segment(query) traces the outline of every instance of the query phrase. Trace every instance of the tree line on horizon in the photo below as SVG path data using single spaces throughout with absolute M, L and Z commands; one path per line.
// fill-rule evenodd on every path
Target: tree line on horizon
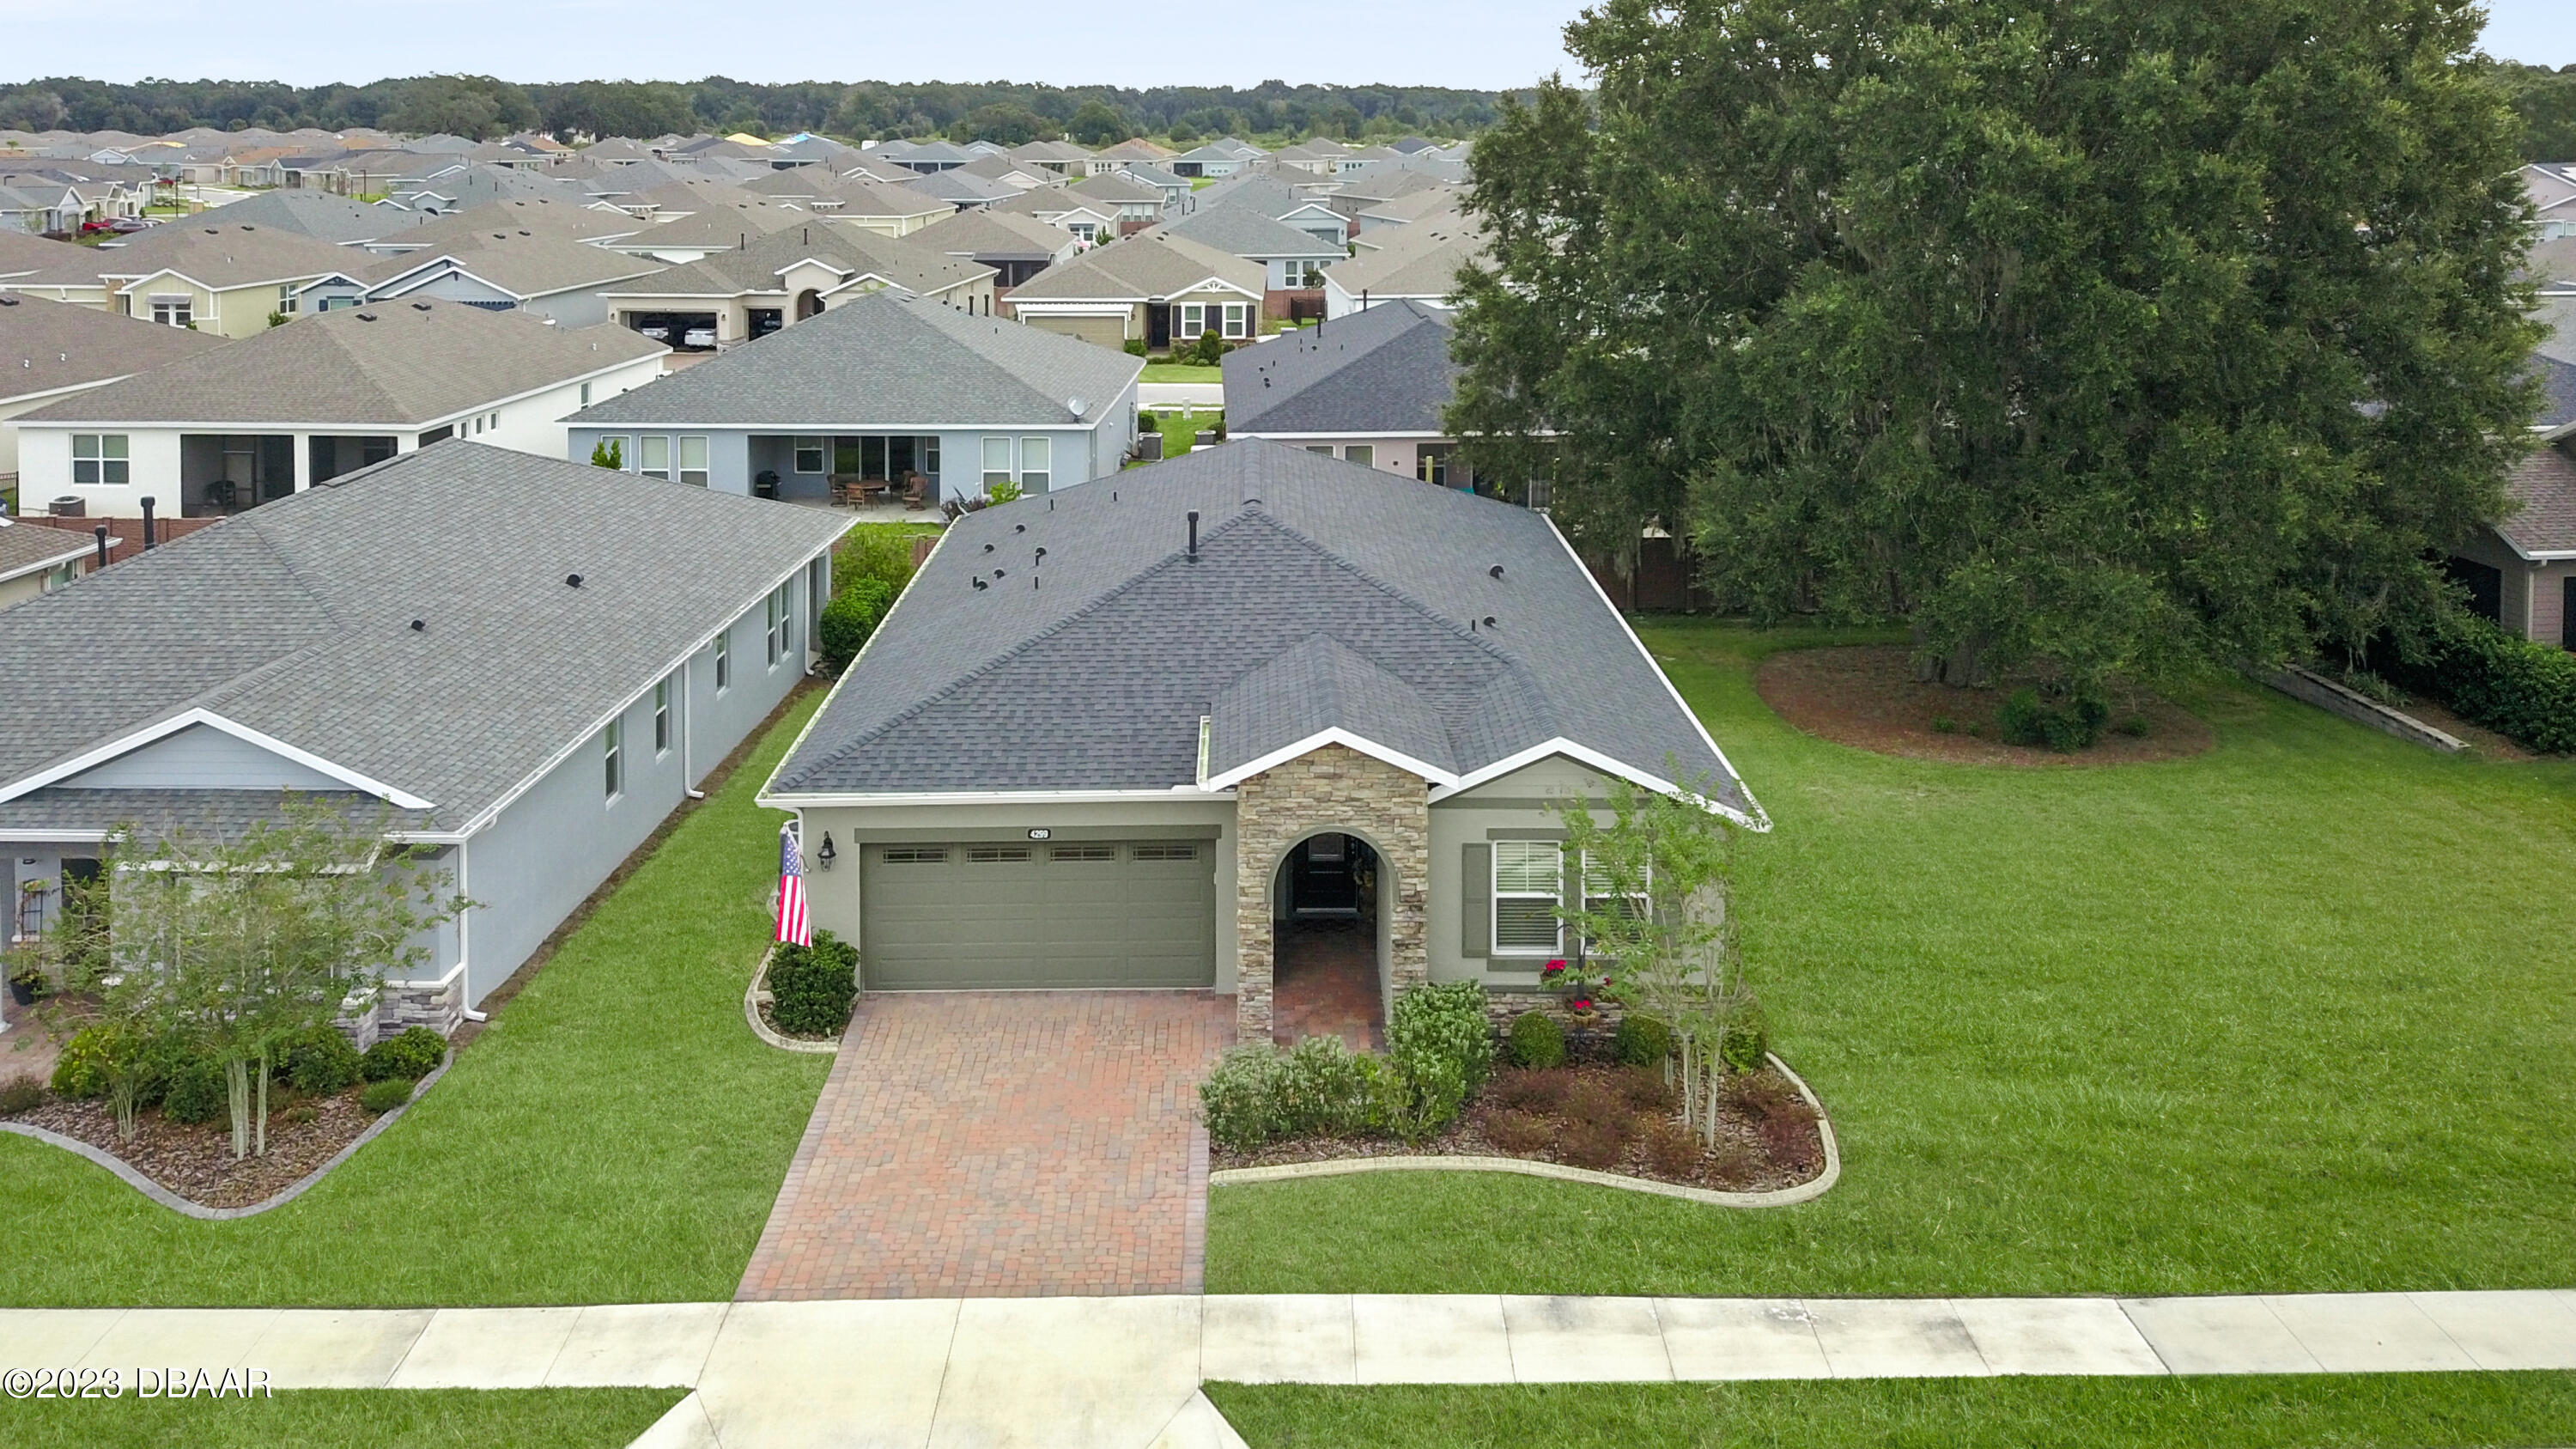
M 981 138 L 1007 144 L 1060 135 L 1096 147 L 1144 134 L 1186 143 L 1227 135 L 1365 140 L 1417 132 L 1445 137 L 1470 135 L 1494 123 L 1501 93 L 1436 87 L 1293 85 L 1273 80 L 1255 86 L 1063 87 L 1007 82 L 809 82 L 759 84 L 715 76 L 692 82 L 601 80 L 526 85 L 479 76 L 437 75 L 304 87 L 274 82 L 154 79 L 124 84 L 64 76 L 0 85 L 0 129 L 101 131 L 157 135 L 200 126 L 219 129 L 375 128 L 410 134 L 449 133 L 482 140 L 538 129 L 561 138 L 747 132 L 771 137 L 814 132 L 856 139 Z

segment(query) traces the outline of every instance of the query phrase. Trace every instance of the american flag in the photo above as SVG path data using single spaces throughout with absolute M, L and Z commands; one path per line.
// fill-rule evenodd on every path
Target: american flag
M 804 869 L 800 849 L 792 824 L 783 824 L 780 833 L 780 881 L 778 895 L 776 942 L 811 945 L 810 930 L 802 884 Z

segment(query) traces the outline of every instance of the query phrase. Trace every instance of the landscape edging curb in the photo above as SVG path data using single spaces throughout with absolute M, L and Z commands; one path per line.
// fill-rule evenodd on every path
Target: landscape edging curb
M 1816 1111 L 1825 1167 L 1813 1180 L 1775 1191 L 1738 1193 L 1699 1188 L 1521 1158 L 1411 1155 L 1330 1159 L 1321 1161 L 1213 1171 L 1208 1176 L 1209 1187 L 1388 1171 L 1450 1170 L 1508 1173 L 1602 1186 L 1730 1208 L 1786 1207 L 1818 1198 L 1838 1181 L 1841 1166 L 1837 1138 L 1829 1118 L 1809 1086 L 1775 1054 L 1765 1054 L 1770 1063 L 1792 1082 L 1803 1099 Z
M 839 1046 L 838 1038 L 828 1041 L 804 1041 L 786 1037 L 772 1028 L 762 1019 L 758 1004 L 775 947 L 775 943 L 764 953 L 759 966 L 746 989 L 743 1000 L 745 1018 L 756 1035 L 768 1045 L 784 1051 L 813 1054 L 836 1054 Z
M 398 1119 L 423 1097 L 432 1084 L 444 1076 L 456 1057 L 452 1047 L 438 1067 L 418 1081 L 410 1101 L 385 1113 L 322 1164 L 270 1198 L 242 1207 L 213 1208 L 192 1202 L 156 1182 L 110 1152 L 82 1140 L 23 1123 L 0 1121 L 0 1131 L 28 1137 L 72 1152 L 102 1166 L 157 1203 L 192 1218 L 209 1221 L 230 1221 L 260 1214 L 293 1201 Z

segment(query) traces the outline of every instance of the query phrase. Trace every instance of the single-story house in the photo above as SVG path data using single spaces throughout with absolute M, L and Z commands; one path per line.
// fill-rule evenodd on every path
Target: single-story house
M 659 377 L 668 348 L 624 328 L 559 328 L 536 318 L 455 303 L 416 300 L 334 310 L 164 365 L 26 413 L 18 419 L 22 497 L 78 499 L 89 514 L 138 518 L 148 497 L 163 515 L 227 516 L 287 497 L 350 471 L 455 436 L 551 458 L 563 456 L 566 414 Z
M 1454 396 L 1458 366 L 1450 355 L 1451 321 L 1441 310 L 1406 301 L 1373 308 L 1228 353 L 1222 362 L 1229 436 L 1264 438 L 1442 486 L 1472 490 L 1473 478 L 1455 451 L 1442 415 Z
M 365 203 L 326 192 L 279 189 L 227 204 L 219 214 L 223 222 L 292 232 L 337 245 L 361 247 L 398 236 L 432 221 L 433 214 L 384 203 Z
M 1041 168 L 1062 178 L 1090 174 L 1089 165 L 1092 155 L 1088 149 L 1061 139 L 1040 139 L 1009 149 L 1008 158 L 1025 166 Z
M 1122 474 L 1116 485 L 990 508 L 954 522 L 763 791 L 761 804 L 797 812 L 806 856 L 840 863 L 806 879 L 811 920 L 858 944 L 867 990 L 1163 987 L 1231 993 L 1243 1038 L 1271 1035 L 1278 963 L 1357 935 L 1374 943 L 1381 1000 L 1407 983 L 1473 981 L 1498 994 L 1534 992 L 1543 966 L 1570 946 L 1551 909 L 1580 884 L 1564 860 L 1552 800 L 1600 797 L 1612 777 L 1692 798 L 1747 827 L 1768 828 L 1762 809 L 1545 514 L 1448 489 L 1392 487 L 1370 470 L 1265 441 L 1241 440 Z
M 1261 148 L 1229 135 L 1168 157 L 1160 163 L 1175 174 L 1187 178 L 1220 178 L 1236 174 L 1270 154 Z
M 827 221 L 811 220 L 793 229 L 747 238 L 743 244 L 605 291 L 612 321 L 687 351 L 704 351 L 754 340 L 875 291 L 894 286 L 961 311 L 990 316 L 994 308 L 995 269 L 904 239 L 900 240 Z
M 19 523 L 0 513 L 0 610 L 59 589 L 93 570 L 98 561 L 99 542 L 94 537 L 69 530 Z M 110 537 L 106 546 L 112 551 L 120 541 Z
M 161 326 L 78 305 L 0 292 L 0 477 L 14 478 L 19 470 L 16 419 L 29 412 L 178 359 L 219 348 L 224 340 L 201 332 Z M 22 494 L 22 505 L 40 509 L 48 499 Z
M 1117 208 L 1112 202 L 1087 200 L 1066 188 L 1046 186 L 999 201 L 982 210 L 1028 217 L 1063 230 L 1084 244 L 1115 238 L 1118 234 Z
M 1140 338 L 1155 350 L 1214 331 L 1229 339 L 1248 339 L 1255 334 L 1266 290 L 1262 266 L 1190 240 L 1155 231 L 1089 250 L 1072 261 L 1050 268 L 1014 290 L 1007 304 L 1013 316 L 1029 324 L 1113 349 Z
M 2511 512 L 2463 546 L 2448 562 L 2451 575 L 2469 588 L 2472 608 L 2516 635 L 2576 650 L 2576 457 L 2570 457 L 2568 441 L 2542 445 L 2517 463 L 2506 483 Z M 2576 435 L 2576 419 L 2565 430 Z
M 297 233 L 252 225 L 208 224 L 195 220 L 150 228 L 120 244 L 88 249 L 45 272 L 10 279 L 9 289 L 225 337 L 245 338 L 269 329 L 272 315 L 296 313 L 300 288 L 345 269 L 362 258 L 347 248 Z
M 664 264 L 536 230 L 500 228 L 445 238 L 435 245 L 363 262 L 356 273 L 366 284 L 362 301 L 373 303 L 432 298 L 495 311 L 520 310 L 571 328 L 593 326 L 610 320 L 607 294 L 650 279 Z M 304 311 L 319 312 L 350 303 L 340 298 L 316 298 Z M 305 289 L 307 293 L 331 291 L 337 284 L 328 280 Z
M 980 496 L 1002 479 L 1039 494 L 1115 473 L 1131 445 L 1141 360 L 1000 319 L 966 313 L 894 288 L 854 298 L 804 322 L 585 409 L 567 420 L 566 457 L 585 460 L 611 440 L 628 470 L 698 482 L 722 491 L 826 503 L 855 484 L 903 491 L 910 474 L 922 477 L 924 505 Z
M 1326 316 L 1336 320 L 1367 307 L 1405 300 L 1440 308 L 1449 307 L 1459 269 L 1482 254 L 1482 241 L 1453 215 L 1448 214 L 1370 235 L 1380 240 L 1375 249 L 1365 247 L 1355 256 L 1326 272 L 1324 280 Z
M 1347 248 L 1243 206 L 1222 206 L 1194 211 L 1164 224 L 1163 231 L 1262 265 L 1265 273 L 1265 315 L 1280 319 L 1292 316 L 1292 304 L 1301 301 L 1317 312 L 1323 276 L 1331 266 L 1348 258 Z
M 1098 175 L 1119 169 L 1126 163 L 1132 161 L 1166 165 L 1176 155 L 1172 148 L 1138 137 L 1115 143 L 1092 154 L 1084 165 L 1090 174 Z
M 1116 224 L 1116 234 L 1123 237 L 1152 226 L 1162 218 L 1166 204 L 1165 195 L 1161 189 L 1115 172 L 1088 177 L 1062 189 L 1089 207 L 1109 210 Z
M 994 298 L 1000 302 L 1016 287 L 1050 266 L 1070 260 L 1081 250 L 1081 243 L 1068 232 L 1026 216 L 980 208 L 958 213 L 914 235 L 913 243 L 974 264 L 994 269 Z
M 859 177 L 845 177 L 823 166 L 800 166 L 742 183 L 744 189 L 808 210 L 819 217 L 892 237 L 901 237 L 955 214 L 955 207 L 904 185 L 894 185 Z
M 1184 201 L 1188 210 L 1208 210 L 1224 207 L 1246 207 L 1315 236 L 1318 240 L 1342 247 L 1350 237 L 1350 220 L 1325 198 L 1293 185 L 1271 173 L 1246 173 L 1193 193 Z
M 489 996 L 779 703 L 811 664 L 810 626 L 829 591 L 829 551 L 845 522 L 832 514 L 637 480 L 527 454 L 451 442 L 381 464 L 134 557 L 79 584 L 0 612 L 0 717 L 0 876 L 17 936 L 43 929 L 63 909 L 62 883 L 103 874 L 102 844 L 118 826 L 227 832 L 279 816 L 287 790 L 371 821 L 383 811 L 393 839 L 434 849 L 443 882 L 474 904 L 428 936 L 428 965 L 387 993 L 384 1027 L 424 1021 L 446 1032 Z
M 917 176 L 902 184 L 957 210 L 980 208 L 1023 194 L 1030 189 L 1012 185 L 1004 181 L 986 179 L 959 166 Z

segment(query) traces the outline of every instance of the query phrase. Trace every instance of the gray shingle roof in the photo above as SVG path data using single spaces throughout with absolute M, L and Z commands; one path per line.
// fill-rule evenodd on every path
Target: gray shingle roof
M 668 350 L 630 330 L 606 326 L 578 329 L 550 326 L 536 317 L 442 301 L 394 301 L 315 314 L 25 414 L 26 421 L 429 424 L 469 409 Z
M 375 286 L 446 257 L 478 278 L 523 299 L 640 280 L 663 269 L 664 263 L 598 247 L 548 231 L 522 228 L 497 228 L 448 234 L 433 245 L 387 257 L 370 259 L 358 275 Z
M 1096 789 L 1159 791 L 1196 784 L 1200 719 L 1211 718 L 1212 774 L 1331 723 L 1461 774 L 1564 738 L 1648 775 L 1718 773 L 1720 802 L 1751 815 L 1756 807 L 1543 514 L 1265 442 L 1242 440 L 1107 479 L 966 515 L 947 534 L 768 788 L 781 795 Z M 1201 514 L 1200 556 L 1185 555 L 1185 512 Z
M 611 296 L 731 296 L 746 293 L 781 293 L 782 270 L 809 258 L 840 269 L 845 279 L 869 276 L 921 293 L 935 294 L 992 274 L 992 269 L 924 246 L 909 238 L 893 239 L 855 225 L 808 215 L 800 226 L 760 235 L 639 281 L 606 289 Z
M 1012 301 L 1055 299 L 1155 299 L 1183 293 L 1213 277 L 1258 297 L 1266 291 L 1266 274 L 1260 265 L 1157 229 L 1090 250 L 1069 262 L 1053 266 L 1013 291 Z
M 1195 241 L 1235 256 L 1252 259 L 1293 258 L 1339 261 L 1346 256 L 1344 249 L 1247 206 L 1219 206 L 1202 209 L 1162 224 L 1162 232 Z
M 836 537 L 847 521 L 829 513 L 451 440 L 254 509 L 0 614 L 0 719 L 0 780 L 14 781 L 128 733 L 201 708 L 431 802 L 440 828 L 459 828 L 571 744 Z
M 2514 548 L 2525 555 L 2576 552 L 2576 461 L 2556 447 L 2541 447 L 2518 462 L 2507 479 L 2507 495 L 2514 509 L 2495 529 Z
M 1030 217 L 976 207 L 925 226 L 904 239 L 910 243 L 948 255 L 983 260 L 1048 260 L 1068 253 L 1075 244 L 1071 234 Z
M 61 564 L 95 552 L 95 538 L 68 530 L 24 524 L 11 524 L 0 518 L 0 580 L 15 578 L 38 569 Z
M 1484 246 L 1454 217 L 1428 217 L 1399 228 L 1373 234 L 1384 239 L 1378 250 L 1363 249 L 1358 255 L 1334 268 L 1328 274 L 1335 285 L 1355 298 L 1364 290 L 1383 298 L 1414 297 L 1437 300 L 1451 294 L 1459 268 L 1482 255 Z
M 1223 366 L 1230 432 L 1244 435 L 1329 433 L 1366 434 L 1438 433 L 1444 429 L 1441 412 L 1453 398 L 1457 368 L 1449 354 L 1451 325 L 1439 311 L 1408 300 L 1378 306 L 1227 353 Z
M 278 792 L 241 789 L 100 789 L 48 786 L 0 804 L 0 832 L 22 839 L 60 832 L 79 834 L 131 825 L 147 839 L 237 837 L 258 823 L 275 823 L 282 815 Z M 301 803 L 328 805 L 352 825 L 373 826 L 380 818 L 389 829 L 400 830 L 436 828 L 430 812 L 389 808 L 373 797 L 356 791 L 313 791 L 300 793 Z
M 334 244 L 289 231 L 255 226 L 209 225 L 197 219 L 150 228 L 120 245 L 86 249 L 85 255 L 60 263 L 43 277 L 95 282 L 104 277 L 133 278 L 169 269 L 215 288 L 314 277 L 342 269 L 352 261 L 350 252 Z
M 361 203 L 339 195 L 316 190 L 279 189 L 227 204 L 218 214 L 223 222 L 271 227 L 342 246 L 396 235 L 428 222 L 428 215 L 394 206 Z
M 2543 400 L 2539 415 L 2535 419 L 2535 426 L 2551 432 L 2576 424 L 2576 365 L 2542 354 L 2535 354 L 2528 363 L 2541 382 Z
M 0 297 L 0 400 L 131 375 L 224 345 L 224 338 L 31 295 Z
M 568 419 L 573 426 L 642 424 L 836 426 L 872 424 L 1069 425 L 1077 421 L 1065 404 L 1078 398 L 1084 405 L 1083 422 L 1095 422 L 1116 406 L 1144 367 L 1141 359 L 999 318 L 975 316 L 898 290 L 866 295 L 677 373 L 596 404 Z

